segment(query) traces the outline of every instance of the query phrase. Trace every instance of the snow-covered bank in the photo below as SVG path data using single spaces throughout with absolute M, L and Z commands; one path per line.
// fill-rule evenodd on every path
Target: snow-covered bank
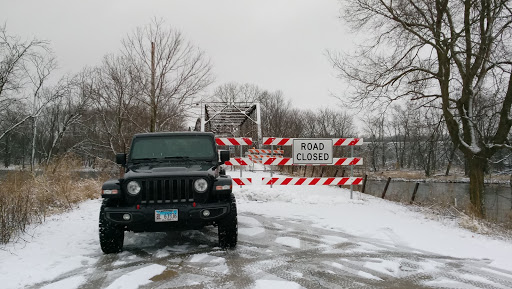
M 407 182 L 432 183 L 460 183 L 469 184 L 471 180 L 467 177 L 462 177 L 449 179 L 443 178 L 431 178 L 433 177 L 425 178 L 409 178 L 400 177 L 396 178 L 392 178 L 393 181 Z M 484 184 L 494 184 L 509 185 L 511 180 L 507 179 L 487 178 L 484 180 Z M 374 181 L 387 181 L 388 177 L 378 176 L 369 176 L 368 179 Z
M 32 284 L 51 280 L 67 272 L 72 272 L 80 268 L 85 264 L 92 264 L 97 261 L 101 253 L 98 242 L 97 216 L 101 201 L 97 199 L 84 202 L 72 211 L 47 218 L 45 223 L 38 225 L 32 225 L 27 229 L 27 233 L 22 236 L 23 240 L 1 247 L 0 256 L 0 284 L 5 288 L 20 288 Z

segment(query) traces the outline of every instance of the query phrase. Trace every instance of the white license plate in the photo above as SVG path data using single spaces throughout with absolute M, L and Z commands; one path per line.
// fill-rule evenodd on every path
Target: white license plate
M 155 210 L 155 222 L 165 222 L 178 221 L 178 209 L 172 209 L 168 210 Z

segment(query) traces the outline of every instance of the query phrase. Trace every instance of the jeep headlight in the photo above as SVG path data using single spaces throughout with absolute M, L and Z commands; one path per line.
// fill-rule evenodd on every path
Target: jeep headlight
M 130 181 L 127 185 L 127 190 L 130 195 L 134 195 L 134 196 L 138 194 L 141 190 L 141 188 L 140 184 L 136 181 Z
M 194 188 L 198 193 L 202 193 L 206 192 L 206 191 L 208 187 L 208 182 L 204 179 L 196 179 L 194 183 Z

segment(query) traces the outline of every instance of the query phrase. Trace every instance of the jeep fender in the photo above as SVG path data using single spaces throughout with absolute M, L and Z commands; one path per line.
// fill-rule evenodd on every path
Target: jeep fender
M 227 175 L 223 175 L 214 180 L 212 192 L 215 194 L 227 194 L 231 193 L 232 189 L 232 180 L 231 176 Z
M 102 184 L 102 198 L 120 198 L 121 196 L 121 191 L 120 180 L 118 179 L 111 179 Z

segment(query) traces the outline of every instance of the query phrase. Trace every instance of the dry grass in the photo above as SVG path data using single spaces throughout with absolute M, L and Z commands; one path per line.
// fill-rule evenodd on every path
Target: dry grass
M 0 243 L 6 243 L 14 240 L 20 232 L 24 232 L 27 226 L 32 223 L 44 221 L 47 216 L 67 210 L 72 209 L 73 205 L 82 201 L 99 197 L 100 183 L 107 177 L 102 177 L 95 179 L 81 179 L 77 170 L 81 165 L 79 161 L 72 156 L 68 155 L 54 161 L 39 172 L 35 173 L 24 171 L 18 171 L 10 172 L 5 179 L 0 181 Z
M 424 203 L 415 203 L 408 206 L 413 210 L 422 212 L 427 218 L 441 222 L 453 221 L 459 226 L 473 233 L 490 236 L 508 241 L 512 240 L 512 213 L 510 217 L 510 221 L 501 222 L 480 218 L 472 206 L 468 205 L 465 209 L 461 210 L 448 202 L 444 201 L 445 202 L 432 202 L 428 204 Z
M 389 176 L 393 179 L 398 179 L 396 178 L 405 179 L 420 179 L 425 178 L 425 175 L 423 171 L 380 171 L 376 172 L 369 172 L 368 175 L 369 177 L 387 179 Z

